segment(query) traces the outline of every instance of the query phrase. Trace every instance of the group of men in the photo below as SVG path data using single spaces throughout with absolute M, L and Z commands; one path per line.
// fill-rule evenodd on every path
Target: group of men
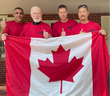
M 18 7 L 15 8 L 14 11 L 13 15 L 15 19 L 16 20 L 5 22 L 5 19 L 0 23 L 2 28 L 1 31 L 0 36 L 3 41 L 6 40 L 6 36 L 9 35 L 16 36 L 29 37 L 44 38 L 46 39 L 52 37 L 66 36 L 71 35 L 80 34 L 84 33 L 91 32 L 99 31 L 100 34 L 105 35 L 106 40 L 107 38 L 107 32 L 106 34 L 105 30 L 101 29 L 100 25 L 98 23 L 91 21 L 88 20 L 89 13 L 87 5 L 82 5 L 78 6 L 78 16 L 80 20 L 80 21 L 79 25 L 75 20 L 70 19 L 69 20 L 67 16 L 68 14 L 67 7 L 64 5 L 60 5 L 58 8 L 58 14 L 60 18 L 60 20 L 55 23 L 52 27 L 52 30 L 51 27 L 49 25 L 43 22 L 42 21 L 42 13 L 40 8 L 36 6 L 32 7 L 31 10 L 30 14 L 33 21 L 34 22 L 27 23 L 27 24 L 23 22 L 24 12 L 22 8 Z
M 4 20 L 0 22 L 1 28 L 2 28 L 0 33 L 0 37 L 2 41 L 6 40 L 7 35 L 15 36 L 30 37 L 43 38 L 47 39 L 51 37 L 56 37 L 72 35 L 79 34 L 86 34 L 84 33 L 99 31 L 100 34 L 105 35 L 106 40 L 107 38 L 107 33 L 102 29 L 101 28 L 99 24 L 92 21 L 89 21 L 88 18 L 89 14 L 87 5 L 82 5 L 78 6 L 78 16 L 80 20 L 80 21 L 79 25 L 75 20 L 70 19 L 69 20 L 67 16 L 68 14 L 67 7 L 64 5 L 60 5 L 58 8 L 58 14 L 60 18 L 60 20 L 55 23 L 52 27 L 52 28 L 47 24 L 43 22 L 42 21 L 42 13 L 40 8 L 36 6 L 32 7 L 30 13 L 31 17 L 33 21 L 26 24 L 23 20 L 24 14 L 24 12 L 22 8 L 18 7 L 15 8 L 13 14 L 13 15 L 15 19 L 16 20 L 5 22 L 5 19 L 2 19 Z

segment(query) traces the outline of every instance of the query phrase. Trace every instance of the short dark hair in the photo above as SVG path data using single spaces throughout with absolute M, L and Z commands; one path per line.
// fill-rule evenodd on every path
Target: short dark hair
M 23 10 L 22 11 L 24 15 L 24 11 L 21 7 L 17 7 L 13 10 L 15 11 L 17 9 Z
M 67 7 L 65 5 L 61 5 L 58 7 L 58 12 L 59 10 L 59 9 L 64 8 L 67 10 Z
M 78 10 L 82 7 L 86 8 L 88 12 L 88 6 L 84 4 L 83 5 L 79 5 L 78 8 Z

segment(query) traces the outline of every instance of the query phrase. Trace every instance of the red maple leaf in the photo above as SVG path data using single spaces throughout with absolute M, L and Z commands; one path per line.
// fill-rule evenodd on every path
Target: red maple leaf
M 39 64 L 40 67 L 38 69 L 50 78 L 49 82 L 52 82 L 61 80 L 61 88 L 60 93 L 62 93 L 62 80 L 68 81 L 70 82 L 74 82 L 73 79 L 74 76 L 76 76 L 74 75 L 78 73 L 84 65 L 82 65 L 82 63 L 83 57 L 78 59 L 77 60 L 75 56 L 70 62 L 68 62 L 70 51 L 70 49 L 66 51 L 65 52 L 64 48 L 60 45 L 57 51 L 52 51 L 54 63 L 52 63 L 47 57 L 46 61 L 38 60 Z

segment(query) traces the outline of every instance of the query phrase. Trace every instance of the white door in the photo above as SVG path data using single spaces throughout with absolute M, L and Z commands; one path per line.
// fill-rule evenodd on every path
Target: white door
M 108 34 L 108 40 L 106 40 L 109 52 L 109 56 L 110 54 L 110 16 L 101 16 L 101 25 L 102 29 L 104 29 Z

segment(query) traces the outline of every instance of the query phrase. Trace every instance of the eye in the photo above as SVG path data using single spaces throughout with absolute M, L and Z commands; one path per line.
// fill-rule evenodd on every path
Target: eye
M 23 13 L 20 13 L 20 15 L 23 15 Z
M 86 11 L 82 12 L 85 13 L 86 13 Z
M 81 14 L 81 12 L 78 13 Z
M 37 13 L 32 13 L 35 15 Z
M 15 14 L 20 14 L 17 12 L 15 12 Z

